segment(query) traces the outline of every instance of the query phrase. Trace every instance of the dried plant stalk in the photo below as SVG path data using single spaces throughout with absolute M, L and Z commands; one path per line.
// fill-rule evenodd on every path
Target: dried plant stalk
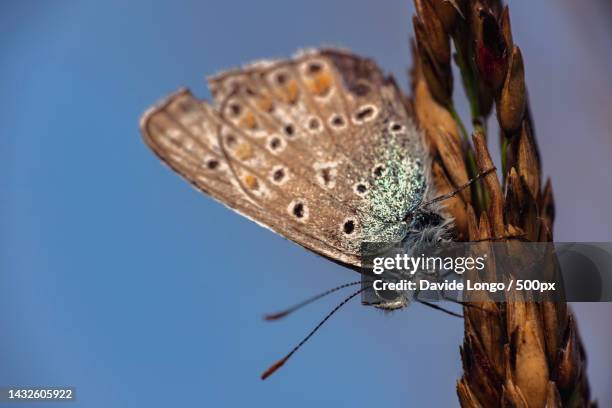
M 554 203 L 550 179 L 542 188 L 540 159 L 527 102 L 524 64 L 520 49 L 513 42 L 508 8 L 495 0 L 415 0 L 417 14 L 413 19 L 415 31 L 415 66 L 411 74 L 415 116 L 426 133 L 430 150 L 435 158 L 432 170 L 440 193 L 449 192 L 478 173 L 494 167 L 487 146 L 486 121 L 494 105 L 501 132 L 503 182 L 491 172 L 472 189 L 454 197 L 446 208 L 454 218 L 457 239 L 468 241 L 503 239 L 519 235 L 530 241 L 553 241 Z M 521 301 L 497 303 L 484 299 L 475 307 L 464 307 L 464 341 L 461 350 L 464 373 L 456 385 L 461 407 L 583 407 L 596 406 L 591 402 L 586 372 L 586 356 L 578 334 L 575 319 L 564 303 Z M 454 107 L 452 97 L 451 43 L 455 44 L 455 58 L 470 105 L 473 134 L 470 138 Z

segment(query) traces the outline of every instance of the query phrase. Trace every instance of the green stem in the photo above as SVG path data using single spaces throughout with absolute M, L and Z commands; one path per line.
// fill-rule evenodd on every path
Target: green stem
M 470 143 L 468 133 L 466 128 L 461 118 L 457 112 L 452 102 L 451 102 L 447 108 L 447 109 L 459 127 L 462 134 L 463 139 L 465 144 L 469 145 Z
M 466 128 L 461 118 L 458 114 L 452 102 L 447 108 L 447 109 L 459 127 L 462 134 L 464 146 L 464 150 L 466 153 L 466 160 L 468 168 L 468 174 L 471 179 L 479 173 L 474 155 Z M 475 188 L 474 193 L 475 200 L 478 209 L 482 209 L 487 208 L 489 199 L 488 194 L 482 185 L 480 180 L 474 184 Z
M 502 174 L 504 185 L 505 185 L 507 169 L 507 157 L 508 149 L 510 145 L 509 140 L 506 136 L 502 136 L 501 156 L 502 168 Z
M 457 40 L 457 36 L 453 36 L 454 47 L 456 52 L 456 62 L 459 68 L 462 80 L 463 86 L 469 102 L 471 115 L 472 119 L 480 117 L 480 110 L 477 93 L 476 78 L 474 74 L 474 71 L 466 55 L 464 55 L 463 50 Z

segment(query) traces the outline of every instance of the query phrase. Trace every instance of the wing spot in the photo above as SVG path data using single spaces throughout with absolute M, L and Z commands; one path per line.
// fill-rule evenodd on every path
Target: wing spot
M 278 85 L 284 85 L 287 81 L 287 75 L 284 73 L 278 73 L 275 78 Z
M 308 219 L 309 211 L 308 207 L 303 201 L 299 199 L 295 199 L 289 204 L 288 209 L 289 214 L 298 220 L 302 222 L 306 221 Z
M 315 74 L 320 72 L 323 68 L 321 64 L 317 62 L 313 62 L 308 65 L 307 72 L 310 74 Z
M 342 116 L 342 115 L 335 114 L 330 118 L 330 122 L 331 126 L 337 129 L 339 129 L 345 126 L 347 124 Z
M 360 81 L 351 87 L 351 91 L 355 94 L 360 97 L 364 97 L 368 95 L 371 91 L 371 87 L 366 83 L 362 81 Z
M 391 123 L 390 128 L 391 131 L 394 132 L 399 132 L 403 130 L 403 126 L 401 124 L 397 123 Z
M 259 188 L 259 184 L 258 179 L 254 176 L 250 174 L 246 174 L 248 175 L 244 176 L 243 180 L 246 186 L 251 190 L 256 190 Z
M 347 235 L 352 235 L 355 230 L 355 221 L 351 219 L 348 219 L 343 223 L 342 227 L 342 231 Z
M 188 101 L 182 101 L 178 103 L 178 107 L 181 111 L 181 112 L 186 114 L 191 112 L 195 110 L 195 106 L 192 102 Z
M 231 103 L 229 106 L 231 116 L 235 118 L 239 116 L 241 114 L 242 110 L 241 106 L 237 103 Z
M 270 139 L 268 143 L 269 149 L 274 152 L 281 150 L 284 147 L 282 139 L 276 136 L 275 136 L 271 138 Z
M 286 179 L 286 171 L 284 167 L 280 166 L 275 168 L 272 172 L 271 178 L 274 183 L 277 184 L 282 184 Z
M 256 103 L 259 109 L 268 113 L 270 113 L 274 111 L 274 105 L 271 99 L 267 97 L 262 97 L 258 99 Z
M 314 76 L 312 80 L 309 81 L 309 90 L 317 96 L 322 97 L 326 96 L 330 92 L 332 82 L 332 78 L 330 74 L 326 72 L 319 72 Z
M 322 179 L 323 179 L 325 185 L 329 185 L 332 179 L 331 177 L 330 170 L 329 168 L 325 168 L 321 170 Z
M 291 124 L 287 124 L 284 128 L 284 132 L 286 136 L 291 137 L 295 135 L 295 127 Z
M 236 145 L 237 141 L 235 136 L 232 134 L 228 134 L 225 139 L 227 147 L 233 148 Z
M 258 128 L 257 120 L 256 119 L 252 112 L 248 111 L 245 115 L 241 120 L 240 122 L 240 126 L 247 129 L 254 130 Z
M 361 123 L 369 121 L 375 118 L 378 112 L 377 108 L 372 105 L 364 105 L 358 109 L 356 113 L 354 118 L 356 123 Z
M 208 169 L 211 170 L 216 170 L 219 166 L 219 161 L 215 159 L 209 159 L 206 164 Z
M 247 143 L 241 143 L 236 149 L 234 153 L 237 158 L 242 161 L 248 160 L 253 157 L 253 149 L 251 145 Z
M 279 138 L 273 138 L 270 143 L 270 147 L 274 150 L 275 150 L 280 146 L 280 142 L 281 143 Z
M 298 203 L 294 205 L 293 209 L 293 213 L 295 217 L 299 218 L 303 218 L 304 214 L 304 207 L 302 203 Z
M 379 178 L 380 177 L 384 174 L 385 167 L 383 164 L 379 164 L 375 166 L 374 167 L 372 170 L 372 174 L 375 178 Z
M 314 167 L 317 173 L 317 180 L 319 184 L 325 188 L 330 189 L 334 187 L 336 182 L 337 173 L 336 164 L 334 163 L 315 163 Z
M 321 128 L 321 124 L 319 119 L 315 117 L 312 117 L 308 122 L 308 128 L 312 131 L 317 131 Z
M 297 102 L 299 95 L 299 91 L 297 83 L 294 79 L 285 85 L 284 88 L 284 92 L 286 101 L 291 105 L 293 105 Z
M 359 182 L 354 185 L 354 191 L 358 196 L 363 197 L 365 196 L 368 190 L 368 187 L 366 183 L 364 182 Z

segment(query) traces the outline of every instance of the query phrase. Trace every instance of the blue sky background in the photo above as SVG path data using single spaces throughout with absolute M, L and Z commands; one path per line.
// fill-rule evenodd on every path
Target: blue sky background
M 454 385 L 461 372 L 458 350 L 462 337 L 462 321 L 417 305 L 389 316 L 352 302 L 279 372 L 262 384 L 259 373 L 286 352 L 343 296 L 321 302 L 280 323 L 264 323 L 261 316 L 329 287 L 355 279 L 354 273 L 328 262 L 238 216 L 200 194 L 158 162 L 141 141 L 137 124 L 143 109 L 180 86 L 188 86 L 200 97 L 208 97 L 203 76 L 259 58 L 288 56 L 301 46 L 340 45 L 374 58 L 405 85 L 412 2 L 407 0 L 367 1 L 363 0 L 291 2 L 65 0 L 60 2 L 3 1 L 0 7 L 0 233 L 0 385 L 69 385 L 77 388 L 78 406 L 97 407 L 235 406 L 239 404 L 309 406 L 332 402 L 355 406 L 457 406 Z M 558 213 L 556 237 L 559 241 L 612 241 L 612 221 L 609 215 L 612 168 L 610 50 L 605 48 L 606 17 L 556 0 L 510 3 L 514 37 L 524 52 L 530 94 L 546 173 L 553 177 Z M 612 362 L 611 304 L 576 305 L 580 327 L 590 358 L 590 380 L 602 407 L 612 405 L 609 381 Z

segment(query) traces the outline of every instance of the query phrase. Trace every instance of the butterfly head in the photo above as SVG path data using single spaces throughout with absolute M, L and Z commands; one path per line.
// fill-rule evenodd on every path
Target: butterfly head
M 418 207 L 408 213 L 402 222 L 405 224 L 407 233 L 401 244 L 402 252 L 409 254 L 419 254 L 425 250 L 441 243 L 449 240 L 449 232 L 450 220 L 444 216 L 439 208 L 430 208 Z M 373 298 L 369 301 L 363 303 L 385 311 L 391 311 L 407 307 L 415 298 L 416 294 L 414 290 L 396 290 L 386 289 L 378 290 L 374 289 L 372 292 Z M 414 275 L 407 272 L 393 273 L 387 277 L 386 281 L 418 280 L 419 274 Z

